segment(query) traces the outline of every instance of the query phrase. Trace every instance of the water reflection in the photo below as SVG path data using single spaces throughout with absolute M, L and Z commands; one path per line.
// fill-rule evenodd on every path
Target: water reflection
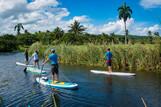
M 106 85 L 107 87 L 106 88 L 108 93 L 112 93 L 112 76 L 107 76 L 106 81 L 108 85 Z

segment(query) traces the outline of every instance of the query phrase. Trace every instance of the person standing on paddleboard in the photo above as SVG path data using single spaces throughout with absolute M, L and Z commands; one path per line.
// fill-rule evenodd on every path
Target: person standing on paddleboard
M 51 49 L 51 53 L 48 57 L 44 62 L 42 65 L 46 64 L 49 60 L 51 64 L 51 69 L 53 81 L 58 81 L 59 78 L 58 77 L 59 70 L 57 69 L 59 68 L 58 63 L 58 56 L 55 52 L 55 49 Z
M 27 66 L 29 62 L 28 49 L 29 48 L 26 48 L 24 53 L 25 59 L 25 63 Z M 27 67 L 25 67 L 24 71 L 28 70 L 27 69 Z
M 29 59 L 28 52 L 28 48 L 26 48 L 24 53 L 25 57 L 25 63 L 28 64 Z
M 112 70 L 112 51 L 111 53 L 110 48 L 108 48 L 106 53 L 105 54 L 106 64 L 108 67 L 108 72 L 110 72 L 111 74 Z
M 31 60 L 33 57 L 34 63 L 35 68 L 37 64 L 39 70 L 40 66 L 39 68 L 39 60 L 38 51 L 36 49 L 35 51 L 32 55 L 32 56 Z

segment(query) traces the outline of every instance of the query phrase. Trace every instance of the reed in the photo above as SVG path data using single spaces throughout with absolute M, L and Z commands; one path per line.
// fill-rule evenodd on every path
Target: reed
M 149 44 L 143 45 L 145 44 L 126 45 L 111 45 L 107 46 L 103 45 L 96 45 L 90 44 L 86 45 L 82 45 L 78 46 L 74 45 L 64 45 L 50 46 L 56 48 L 56 51 L 57 53 L 60 57 L 60 63 L 73 64 L 81 64 L 89 66 L 101 66 L 106 67 L 104 55 L 106 51 L 107 48 L 110 48 L 113 54 L 112 65 L 114 70 L 115 69 L 125 69 L 125 68 L 131 71 L 133 70 L 142 71 L 157 71 L 161 70 L 160 63 L 161 65 L 160 61 L 161 45 L 153 44 L 154 45 Z M 45 46 L 40 43 L 34 43 L 30 48 L 33 52 L 33 49 L 38 48 L 40 49 L 40 55 L 44 55 L 42 54 L 47 48 L 47 46 Z M 127 65 L 125 63 L 126 61 Z

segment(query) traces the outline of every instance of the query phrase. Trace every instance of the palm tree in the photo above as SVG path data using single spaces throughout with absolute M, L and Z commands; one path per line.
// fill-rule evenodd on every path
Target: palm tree
M 159 32 L 154 32 L 154 35 L 158 37 L 160 36 Z
M 124 30 L 125 28 L 125 44 L 127 44 L 127 33 L 126 22 L 128 18 L 131 18 L 132 11 L 130 7 L 126 5 L 126 3 L 123 4 L 123 5 L 118 8 L 119 14 L 119 18 L 120 20 L 123 19 L 125 27 Z
M 55 36 L 55 38 L 59 40 L 64 34 L 64 32 L 60 27 L 56 27 L 53 32 Z
M 152 36 L 152 32 L 150 31 L 148 31 L 148 36 Z
M 20 35 L 20 32 L 22 28 L 24 31 L 24 28 L 22 24 L 23 23 L 18 23 L 16 26 L 15 24 L 14 31 L 18 30 L 17 31 L 17 35 Z
M 87 29 L 82 25 L 81 26 L 79 22 L 75 20 L 74 23 L 69 26 L 70 28 L 69 32 L 71 32 L 75 34 L 75 36 L 81 33 Z

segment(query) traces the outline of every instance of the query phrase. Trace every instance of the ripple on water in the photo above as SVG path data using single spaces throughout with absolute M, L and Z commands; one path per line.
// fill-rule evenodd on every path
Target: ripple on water
M 60 78 L 67 78 L 69 80 L 73 80 L 79 84 L 79 89 L 75 91 L 65 90 L 58 90 L 62 93 L 57 94 L 57 98 L 61 102 L 56 102 L 62 106 L 60 107 L 111 107 L 109 106 L 116 107 L 141 107 L 143 106 L 139 96 L 143 96 L 148 105 L 152 107 L 160 107 L 161 105 L 160 100 L 161 102 L 161 87 L 160 83 L 161 83 L 160 77 L 155 76 L 151 73 L 137 73 L 137 76 L 133 78 L 117 77 L 112 77 L 110 84 L 108 77 L 104 75 L 95 75 L 89 72 L 89 69 L 85 67 L 77 66 L 60 65 L 61 72 L 60 74 Z M 19 53 L 15 54 L 0 54 L 0 72 L 1 76 L 0 81 L 0 95 L 3 99 L 3 107 L 26 107 L 27 105 L 31 105 L 31 107 L 39 107 L 43 105 L 46 107 L 53 107 L 54 104 L 52 96 L 53 92 L 50 87 L 46 87 L 35 82 L 36 75 L 35 77 L 30 73 L 25 74 L 23 71 L 24 67 L 15 66 L 15 62 L 18 61 L 22 62 L 24 59 L 23 53 Z M 63 74 L 65 77 L 61 77 Z M 0 101 L 1 103 L 1 98 Z

